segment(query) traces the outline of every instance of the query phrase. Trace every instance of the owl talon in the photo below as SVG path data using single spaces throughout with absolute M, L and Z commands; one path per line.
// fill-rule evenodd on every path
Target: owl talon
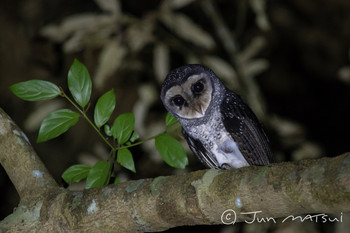
M 223 169 L 228 170 L 233 168 L 228 164 L 225 163 L 221 165 L 220 168 Z

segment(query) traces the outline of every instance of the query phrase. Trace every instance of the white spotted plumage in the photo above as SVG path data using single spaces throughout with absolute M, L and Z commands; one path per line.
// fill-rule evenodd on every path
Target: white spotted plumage
M 221 121 L 220 116 L 218 111 L 214 111 L 213 114 L 205 124 L 195 125 L 186 129 L 188 136 L 201 141 L 204 147 L 208 148 L 209 152 L 214 155 L 217 162 L 217 167 L 222 167 L 228 164 L 233 168 L 237 168 L 245 166 L 249 166 L 249 164 L 244 157 L 240 151 L 237 144 L 228 133 L 224 128 L 224 126 Z
M 254 114 L 238 95 L 226 88 L 216 76 L 213 71 L 206 67 L 199 65 L 186 65 L 171 71 L 167 76 L 162 86 L 161 98 L 165 107 L 172 115 L 178 119 L 183 128 L 183 134 L 188 143 L 190 148 L 202 163 L 208 167 L 226 169 L 237 168 L 252 165 L 266 165 L 273 161 L 268 139 L 259 122 Z

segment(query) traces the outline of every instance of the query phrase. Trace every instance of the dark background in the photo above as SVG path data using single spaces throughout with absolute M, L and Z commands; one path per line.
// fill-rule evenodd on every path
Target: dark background
M 234 39 L 236 55 L 229 52 L 216 32 L 217 26 L 212 18 L 208 17 L 200 1 L 193 1 L 181 7 L 169 9 L 169 14 L 182 15 L 211 37 L 214 44 L 206 47 L 197 42 L 199 35 L 190 30 L 189 39 L 163 21 L 162 1 L 120 1 L 120 10 L 114 24 L 108 26 L 91 27 L 75 46 L 69 47 L 66 42 L 87 25 L 83 23 L 62 39 L 63 32 L 59 30 L 49 36 L 42 31 L 47 25 L 60 26 L 73 15 L 82 15 L 88 13 L 110 17 L 111 13 L 102 9 L 95 1 L 39 0 L 14 1 L 4 0 L 0 3 L 0 105 L 25 132 L 41 158 L 57 181 L 63 185 L 60 177 L 63 171 L 75 163 L 93 163 L 106 157 L 107 149 L 86 122 L 81 121 L 67 133 L 49 142 L 37 144 L 38 120 L 57 107 L 69 107 L 63 100 L 37 103 L 21 101 L 10 92 L 9 86 L 15 83 L 32 79 L 41 79 L 53 82 L 67 90 L 66 79 L 68 70 L 75 57 L 86 65 L 93 80 L 99 69 L 108 71 L 110 67 L 115 67 L 98 88 L 93 87 L 92 104 L 105 92 L 114 87 L 117 98 L 116 115 L 131 111 L 141 119 L 142 137 L 146 138 L 163 131 L 165 111 L 159 98 L 162 74 L 168 70 L 193 61 L 209 66 L 219 75 L 223 70 L 205 57 L 218 59 L 231 68 L 223 67 L 226 71 L 242 69 L 241 63 L 232 61 L 232 56 L 238 57 L 251 46 L 251 42 L 256 38 L 262 38 L 265 44 L 253 54 L 250 60 L 258 59 L 269 66 L 253 74 L 252 80 L 258 87 L 259 102 L 266 107 L 260 116 L 270 137 L 277 162 L 337 155 L 349 151 L 350 77 L 349 53 L 350 39 L 350 0 L 325 1 L 299 0 L 276 1 L 272 0 L 260 1 L 266 5 L 262 10 L 269 24 L 269 29 L 257 24 L 258 12 L 249 1 L 234 1 L 224 0 L 214 1 L 217 11 Z M 123 180 L 169 175 L 204 168 L 189 154 L 190 166 L 184 171 L 176 170 L 164 164 L 156 153 L 153 144 L 149 144 L 132 149 L 136 166 L 137 173 L 133 174 L 125 169 L 118 168 L 118 177 Z M 286 232 L 287 228 L 309 230 L 313 232 L 325 232 L 342 228 L 333 224 L 303 224 L 276 225 L 262 224 L 256 226 L 244 224 L 229 228 L 213 226 L 174 229 L 170 232 L 199 230 L 231 232 L 266 231 Z M 18 196 L 4 170 L 0 167 L 0 219 L 6 217 L 18 203 Z M 119 47 L 117 51 L 125 51 L 119 61 L 113 59 L 116 55 L 108 57 L 107 62 L 99 59 L 109 41 L 117 41 Z M 235 80 L 232 74 L 232 80 L 223 80 L 251 103 L 254 111 L 255 102 L 247 97 L 253 91 L 250 86 L 234 86 Z M 145 104 L 144 115 L 136 114 Z M 239 75 L 238 80 L 246 79 L 245 75 Z M 83 186 L 73 186 L 77 189 Z

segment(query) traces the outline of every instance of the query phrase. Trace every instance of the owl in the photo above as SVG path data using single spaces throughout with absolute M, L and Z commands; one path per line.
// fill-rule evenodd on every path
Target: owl
M 268 139 L 260 123 L 255 115 L 245 102 L 237 94 L 225 87 L 212 70 L 204 66 L 195 64 L 180 67 L 171 71 L 167 76 L 162 84 L 161 99 L 168 112 L 177 118 L 182 127 L 182 132 L 189 146 L 192 151 L 204 165 L 210 168 L 229 169 L 253 165 L 266 165 L 273 162 L 273 158 Z

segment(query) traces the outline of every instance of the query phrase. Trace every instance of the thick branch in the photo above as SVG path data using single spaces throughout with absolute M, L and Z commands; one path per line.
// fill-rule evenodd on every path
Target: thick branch
M 1 112 L 0 127 L 1 145 L 6 149 L 1 148 L 1 162 L 19 191 L 23 193 L 27 190 L 33 192 L 33 185 L 41 187 L 48 187 L 46 194 L 32 200 L 28 200 L 26 205 L 20 205 L 13 214 L 9 216 L 0 223 L 0 230 L 11 232 L 123 232 L 150 231 L 159 231 L 178 226 L 204 224 L 222 224 L 222 214 L 228 209 L 234 210 L 237 215 L 237 221 L 250 221 L 254 220 L 254 215 L 241 214 L 245 212 L 260 211 L 259 217 L 281 217 L 306 213 L 337 213 L 350 211 L 350 152 L 334 158 L 327 158 L 275 164 L 263 167 L 248 167 L 232 170 L 203 170 L 181 175 L 137 180 L 95 189 L 85 190 L 81 192 L 73 192 L 57 187 L 50 178 L 45 183 L 32 175 L 32 169 L 27 169 L 32 153 L 29 145 L 23 141 L 22 136 L 11 136 L 13 145 L 3 142 L 5 133 L 16 128 L 11 121 L 3 122 L 5 113 Z M 28 173 L 25 184 L 16 177 L 16 169 Z M 40 162 L 33 167 L 45 173 L 44 178 L 50 177 L 44 168 Z M 4 155 L 3 150 L 10 154 L 12 158 Z M 40 158 L 36 157 L 34 161 L 38 162 Z M 25 161 L 16 163 L 11 160 L 18 161 Z M 13 164 L 13 171 L 9 164 Z
M 28 197 L 32 199 L 36 197 L 40 198 L 41 195 L 45 195 L 53 189 L 57 189 L 58 187 L 55 181 L 49 173 L 33 149 L 28 139 L 21 129 L 17 126 L 5 112 L 0 107 L 0 161 L 5 170 L 13 183 L 20 197 L 22 202 L 26 202 Z

